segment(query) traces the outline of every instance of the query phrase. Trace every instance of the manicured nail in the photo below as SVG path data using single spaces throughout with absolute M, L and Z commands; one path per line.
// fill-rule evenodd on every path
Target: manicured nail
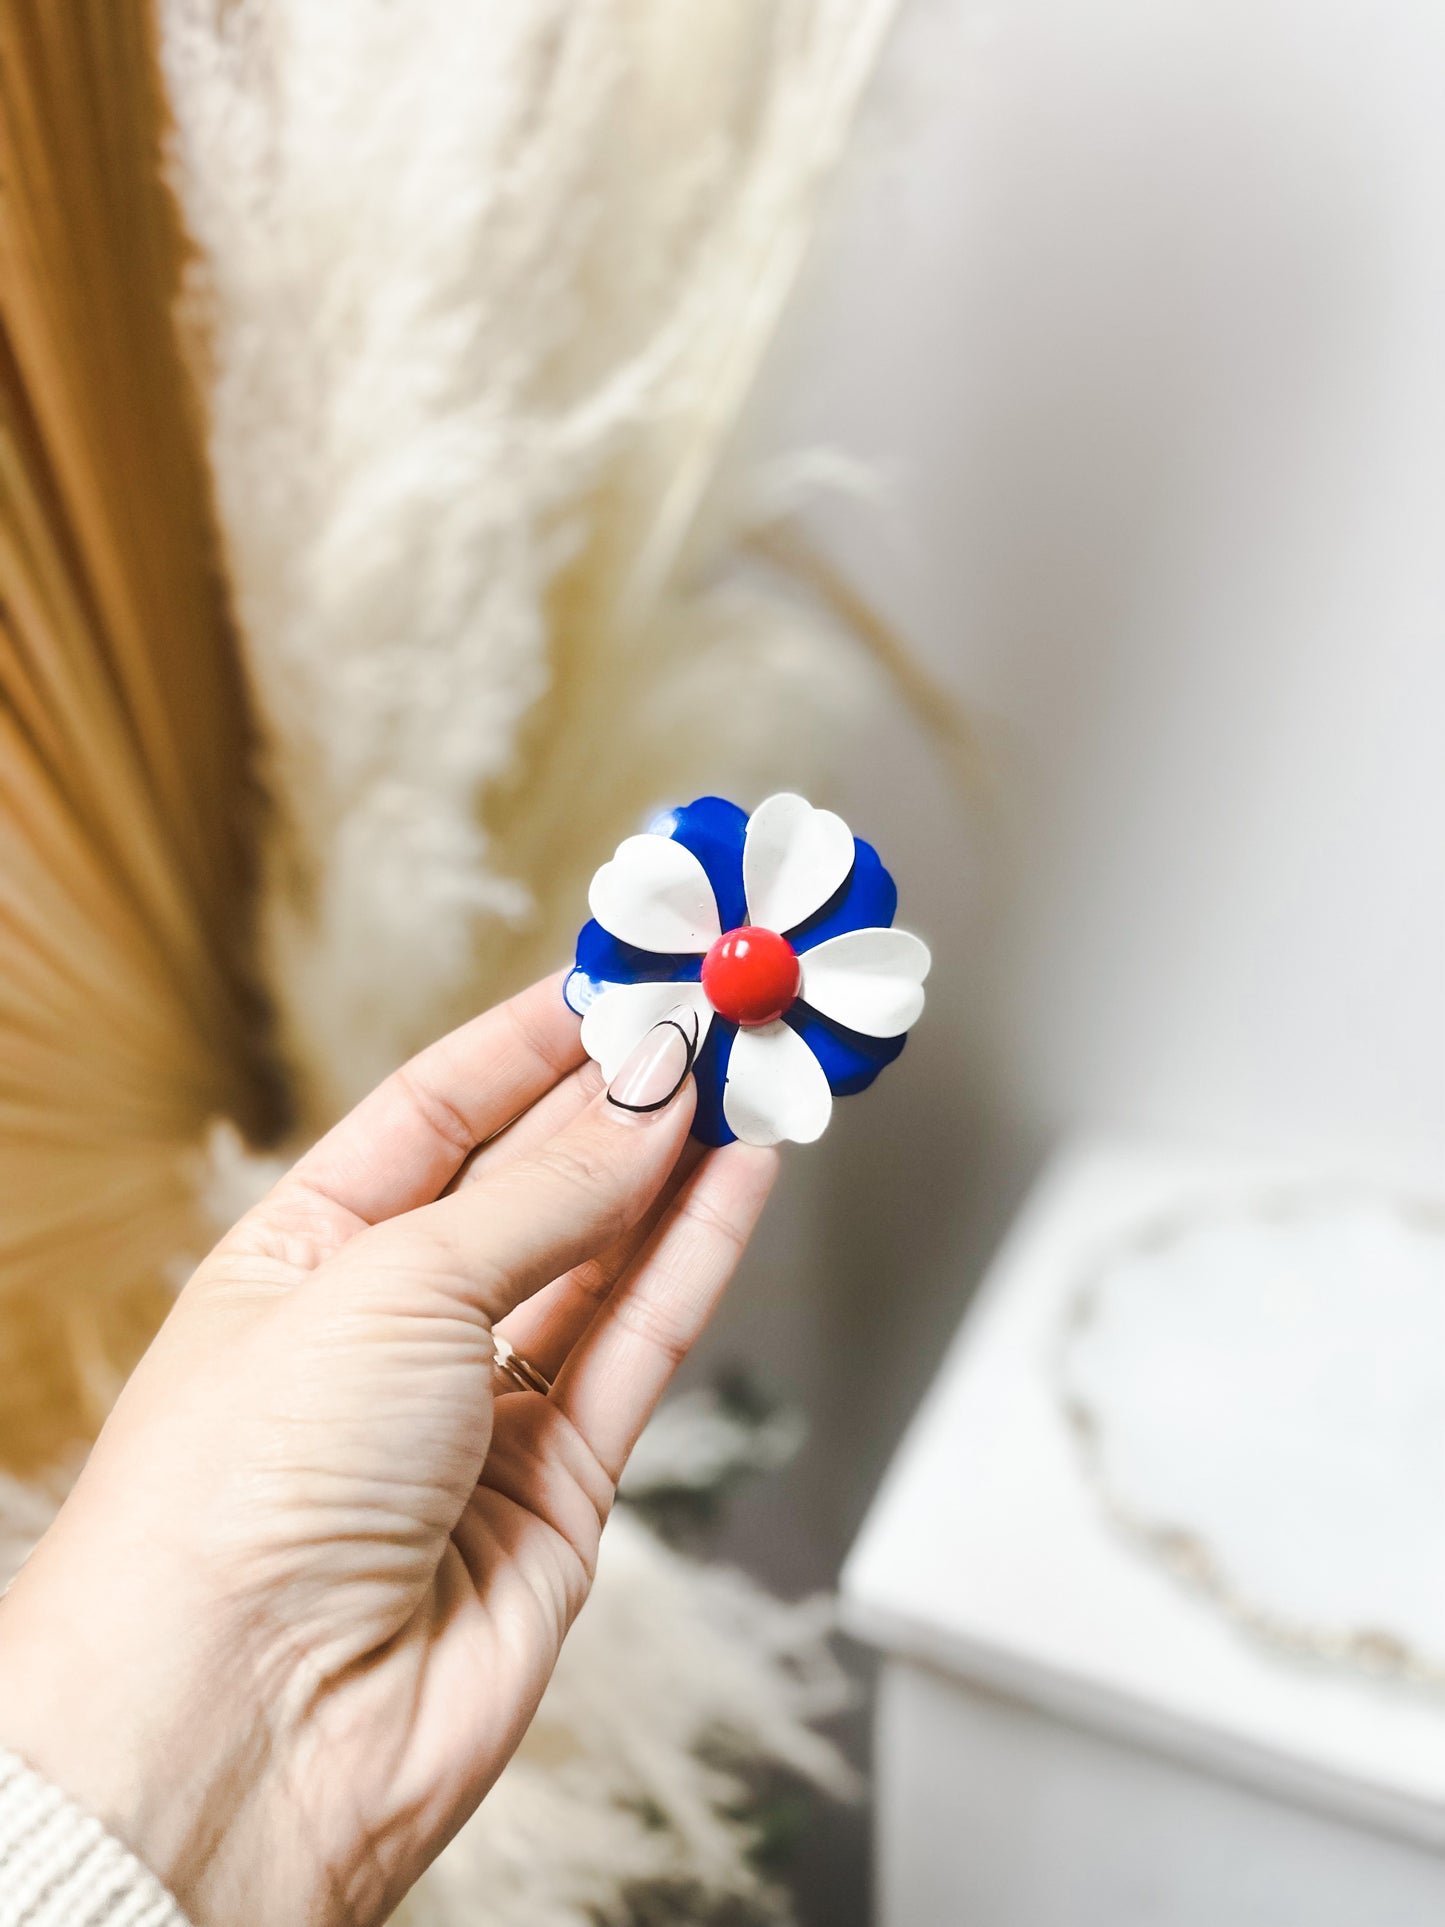
M 680 1003 L 646 1033 L 620 1068 L 607 1090 L 608 1101 L 620 1109 L 641 1115 L 661 1111 L 680 1090 L 691 1069 L 698 1039 L 698 1018 L 694 1008 Z

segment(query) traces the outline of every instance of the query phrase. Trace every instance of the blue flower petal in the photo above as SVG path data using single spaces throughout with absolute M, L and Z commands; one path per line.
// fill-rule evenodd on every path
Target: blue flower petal
M 849 877 L 829 901 L 807 921 L 788 933 L 793 948 L 801 953 L 830 938 L 856 929 L 891 926 L 897 905 L 897 886 L 870 843 L 854 838 L 855 858 Z
M 666 981 L 697 982 L 701 974 L 701 957 L 694 955 L 649 952 L 615 938 L 593 918 L 580 931 L 577 942 L 576 963 L 564 986 L 564 999 L 577 1014 L 583 1015 L 602 988 L 611 984 Z
M 840 1026 L 799 1000 L 784 1016 L 784 1020 L 813 1051 L 824 1071 L 835 1097 L 853 1095 L 867 1088 L 883 1068 L 898 1057 L 907 1041 L 906 1034 L 880 1040 Z
M 734 1141 L 735 1135 L 724 1118 L 722 1098 L 736 1026 L 715 1014 L 702 1048 L 695 1062 L 693 1072 L 696 1089 L 696 1106 L 691 1131 L 705 1145 L 717 1147 Z
M 742 878 L 742 854 L 748 816 L 737 804 L 714 796 L 707 796 L 658 816 L 648 828 L 651 832 L 672 837 L 697 856 L 707 874 L 715 895 L 723 933 L 747 923 L 746 904 Z

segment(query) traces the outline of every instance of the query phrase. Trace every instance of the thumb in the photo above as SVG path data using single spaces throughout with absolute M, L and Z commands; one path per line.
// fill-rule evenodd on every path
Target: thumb
M 367 1280 L 384 1282 L 393 1312 L 465 1309 L 494 1323 L 541 1286 L 616 1242 L 640 1219 L 660 1192 L 685 1143 L 696 1100 L 690 1076 L 699 1040 L 697 1012 L 681 1004 L 647 1031 L 608 1085 L 580 1114 L 547 1141 L 433 1203 L 373 1227 L 346 1246 L 341 1269 L 361 1267 Z

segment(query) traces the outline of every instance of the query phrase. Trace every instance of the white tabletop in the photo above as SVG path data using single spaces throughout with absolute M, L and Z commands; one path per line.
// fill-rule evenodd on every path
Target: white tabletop
M 842 1577 L 845 1624 L 872 1643 L 1011 1693 L 1087 1725 L 1125 1735 L 1282 1794 L 1435 1843 L 1445 1843 L 1445 1694 L 1283 1654 L 1245 1631 L 1165 1569 L 1111 1522 L 1087 1480 L 1058 1395 L 1056 1365 L 1063 1315 L 1096 1253 L 1136 1225 L 1200 1200 L 1303 1173 L 1294 1168 L 1088 1142 L 1070 1149 L 1047 1171 L 994 1264 L 870 1511 Z M 1445 1533 L 1445 1519 L 1421 1521 L 1421 1531 Z

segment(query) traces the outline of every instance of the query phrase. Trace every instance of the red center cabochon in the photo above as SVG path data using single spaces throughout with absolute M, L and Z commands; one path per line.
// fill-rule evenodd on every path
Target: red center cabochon
M 723 935 L 712 946 L 702 963 L 701 978 L 706 996 L 721 1016 L 742 1026 L 757 1026 L 777 1020 L 797 998 L 802 973 L 797 955 L 784 937 L 770 929 L 742 926 Z

